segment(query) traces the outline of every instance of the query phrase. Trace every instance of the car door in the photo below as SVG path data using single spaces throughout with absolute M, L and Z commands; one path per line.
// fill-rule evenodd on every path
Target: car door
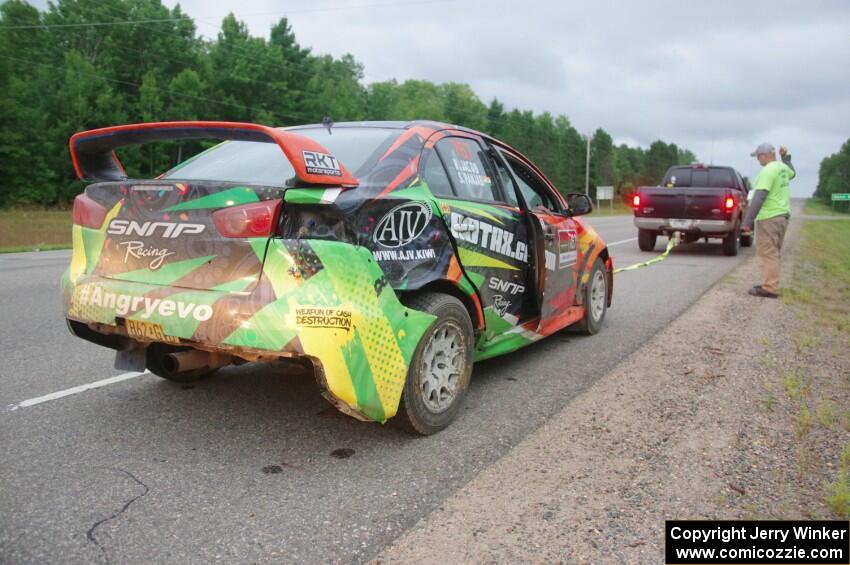
M 529 268 L 528 233 L 522 211 L 508 202 L 499 183 L 494 181 L 492 166 L 480 141 L 470 136 L 452 135 L 435 142 L 433 153 L 424 155 L 426 161 L 422 168 L 429 169 L 428 160 L 438 157 L 448 176 L 449 184 L 441 183 L 433 191 L 457 247 L 459 260 L 464 271 L 477 289 L 485 315 L 485 341 L 524 319 L 524 300 Z
M 503 158 L 511 170 L 518 194 L 520 207 L 527 211 L 531 220 L 532 241 L 530 245 L 535 249 L 539 264 L 535 289 L 540 310 L 540 324 L 537 332 L 546 335 L 572 322 L 580 314 L 580 310 L 574 307 L 577 284 L 577 266 L 579 261 L 578 230 L 575 220 L 568 216 L 563 201 L 551 185 L 519 156 L 504 150 L 498 150 L 499 155 Z

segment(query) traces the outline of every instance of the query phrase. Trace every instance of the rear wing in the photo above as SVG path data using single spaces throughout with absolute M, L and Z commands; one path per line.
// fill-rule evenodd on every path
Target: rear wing
M 129 124 L 75 133 L 70 139 L 69 147 L 73 164 L 78 178 L 93 181 L 111 181 L 127 179 L 127 175 L 114 150 L 124 146 L 154 142 L 193 139 L 204 139 L 231 140 L 276 143 L 293 166 L 298 178 L 308 183 L 339 186 L 357 186 L 359 182 L 330 152 L 317 142 L 305 136 L 291 132 L 251 123 L 198 121 Z

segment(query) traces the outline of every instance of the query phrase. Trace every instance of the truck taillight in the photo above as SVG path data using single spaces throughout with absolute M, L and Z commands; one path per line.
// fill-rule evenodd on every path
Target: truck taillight
M 73 211 L 72 216 L 74 224 L 84 227 L 96 229 L 100 229 L 102 226 L 107 213 L 107 209 L 87 196 L 83 193 L 76 196 L 74 200 Z
M 635 208 L 639 207 L 641 202 L 641 198 L 640 195 L 636 194 L 633 197 L 633 199 L 632 203 Z
M 725 200 L 725 209 L 727 210 L 731 210 L 735 207 L 735 202 L 733 198 L 728 196 Z
M 270 200 L 262 202 L 254 203 L 218 210 L 212 214 L 213 220 L 219 232 L 226 237 L 233 238 L 270 237 L 274 231 L 280 211 L 281 200 Z

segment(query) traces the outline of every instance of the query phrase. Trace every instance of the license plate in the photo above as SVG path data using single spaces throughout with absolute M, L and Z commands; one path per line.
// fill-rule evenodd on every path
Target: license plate
M 128 336 L 135 339 L 146 341 L 152 341 L 178 344 L 179 340 L 175 337 L 164 334 L 162 327 L 160 324 L 129 319 L 125 319 L 125 326 Z
M 693 220 L 682 220 L 670 219 L 670 225 L 672 229 L 687 229 L 691 228 L 693 224 Z

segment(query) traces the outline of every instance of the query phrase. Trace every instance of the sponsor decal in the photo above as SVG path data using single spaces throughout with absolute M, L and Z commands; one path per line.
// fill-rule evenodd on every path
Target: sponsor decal
M 307 173 L 330 176 L 342 176 L 341 168 L 337 159 L 329 154 L 314 151 L 302 150 L 302 155 Z
M 503 295 L 493 295 L 493 306 L 494 310 L 498 313 L 500 317 L 504 317 L 510 305 L 510 301 L 504 299 Z
M 346 331 L 350 331 L 352 323 L 352 311 L 333 308 L 296 308 L 296 324 L 301 327 L 343 329 Z
M 208 320 L 213 316 L 212 306 L 192 303 L 178 300 L 163 299 L 115 293 L 104 289 L 96 285 L 83 285 L 80 289 L 77 298 L 78 304 L 115 309 L 117 316 L 124 316 L 132 312 L 139 312 L 142 319 L 147 319 L 156 314 L 166 318 L 176 316 L 182 319 L 193 318 L 200 322 Z
M 514 295 L 520 293 L 524 293 L 525 289 L 525 286 L 511 281 L 505 281 L 496 277 L 491 277 L 488 282 L 488 287 L 492 290 L 507 293 Z
M 508 231 L 483 221 L 454 212 L 450 216 L 450 229 L 455 238 L 461 241 L 465 241 L 509 258 L 527 263 L 527 244 L 521 241 L 514 241 L 514 234 Z
M 176 238 L 182 235 L 195 235 L 203 232 L 206 226 L 202 224 L 169 222 L 165 221 L 150 221 L 140 222 L 133 220 L 127 220 L 113 219 L 110 223 L 107 229 L 107 233 L 114 235 L 137 235 L 143 237 L 148 237 L 156 235 L 163 238 Z
M 170 251 L 166 248 L 146 247 L 143 241 L 128 241 L 126 242 L 120 242 L 118 247 L 125 246 L 124 263 L 127 263 L 130 258 L 141 259 L 151 258 L 149 265 L 149 270 L 158 270 L 162 265 L 165 258 L 176 253 Z
M 571 229 L 567 230 L 558 230 L 559 250 L 559 268 L 563 268 L 574 265 L 577 260 L 577 231 Z
M 379 261 L 410 261 L 427 260 L 436 258 L 436 253 L 434 249 L 412 249 L 408 250 L 378 250 L 374 251 L 375 258 Z
M 432 218 L 432 211 L 429 205 L 419 202 L 407 202 L 391 209 L 380 219 L 373 234 L 373 240 L 383 247 L 394 249 L 405 246 L 417 238 L 424 230 Z

